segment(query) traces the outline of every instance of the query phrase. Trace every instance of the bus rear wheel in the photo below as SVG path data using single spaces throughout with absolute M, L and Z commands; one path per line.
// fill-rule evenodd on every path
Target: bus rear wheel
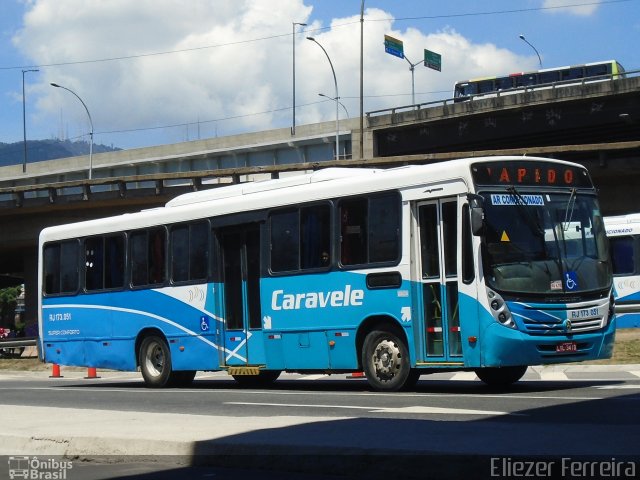
M 389 331 L 375 330 L 366 335 L 362 352 L 362 360 L 363 370 L 370 385 L 375 391 L 397 391 L 403 388 L 411 374 L 408 352 L 406 345 L 397 335 Z
M 513 366 L 509 367 L 488 367 L 476 369 L 475 372 L 479 379 L 489 386 L 494 387 L 504 387 L 513 384 L 522 378 L 527 370 L 527 366 Z
M 144 338 L 140 346 L 139 353 L 139 359 L 140 369 L 144 380 L 147 387 L 156 388 L 161 388 L 169 385 L 172 376 L 171 357 L 170 351 L 168 346 L 164 339 L 158 336 L 153 335 Z

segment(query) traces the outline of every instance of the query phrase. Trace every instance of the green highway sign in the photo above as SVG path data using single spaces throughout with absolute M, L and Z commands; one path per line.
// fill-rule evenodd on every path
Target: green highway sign
M 403 41 L 390 36 L 386 35 L 384 36 L 385 40 L 384 42 L 385 48 L 385 52 L 400 58 L 404 58 L 403 47 Z
M 426 67 L 434 70 L 441 71 L 441 55 L 435 52 L 425 49 L 424 52 L 424 63 Z

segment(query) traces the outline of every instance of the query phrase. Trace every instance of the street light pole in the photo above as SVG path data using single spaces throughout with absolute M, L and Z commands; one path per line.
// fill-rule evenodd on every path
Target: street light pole
M 307 37 L 308 40 L 312 41 L 318 45 L 322 49 L 328 60 L 333 74 L 335 87 L 336 114 L 336 153 L 335 157 L 337 161 L 339 158 L 339 96 L 337 80 L 336 73 L 330 58 L 327 52 L 323 46 L 312 37 Z
M 92 159 L 93 141 L 94 129 L 92 119 L 89 111 L 84 101 L 73 91 L 63 86 L 59 85 L 55 83 L 50 83 L 50 85 L 57 88 L 61 88 L 69 92 L 75 96 L 81 103 L 85 109 L 89 119 L 91 128 L 90 135 L 90 140 L 89 163 L 89 168 L 88 177 L 90 181 L 92 178 Z
M 340 106 L 344 109 L 346 116 L 345 118 L 349 118 L 349 114 L 347 109 L 345 105 L 341 102 L 339 101 Z M 324 97 L 332 101 L 333 101 L 337 100 L 333 97 L 326 95 L 322 93 L 317 94 L 322 97 Z
M 363 100 L 363 47 L 364 39 L 363 35 L 364 13 L 364 6 L 365 0 L 361 0 L 360 19 L 360 88 L 360 133 L 359 146 L 360 154 L 359 158 L 363 160 L 363 152 L 364 144 L 363 137 L 364 123 Z
M 527 40 L 523 34 L 520 34 L 519 37 L 522 40 L 526 43 L 534 50 L 538 57 L 539 61 L 540 68 L 542 68 L 542 63 L 540 55 L 537 49 Z
M 412 104 L 414 105 L 416 104 L 415 99 L 415 91 L 414 74 L 415 66 L 419 65 L 424 62 L 424 59 L 416 63 L 412 63 L 407 57 L 405 54 L 403 57 L 409 63 L 410 67 L 411 74 L 412 80 Z
M 25 73 L 30 72 L 39 72 L 39 69 L 30 69 L 26 70 L 22 70 L 22 89 L 23 111 L 23 140 L 24 148 L 23 169 L 23 173 L 26 173 L 27 161 L 27 150 L 26 127 L 26 108 L 25 85 Z
M 292 33 L 293 55 L 293 69 L 292 67 L 293 75 L 293 83 L 292 81 L 293 88 L 293 107 L 292 120 L 291 135 L 295 135 L 296 115 L 296 80 L 295 55 L 295 29 L 296 25 L 302 26 L 306 26 L 306 23 L 292 22 Z

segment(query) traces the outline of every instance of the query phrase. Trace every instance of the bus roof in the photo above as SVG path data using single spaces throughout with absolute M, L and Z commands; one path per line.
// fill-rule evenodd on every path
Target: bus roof
M 113 231 L 129 230 L 188 221 L 254 210 L 291 206 L 338 197 L 360 195 L 396 189 L 409 189 L 451 181 L 464 182 L 470 190 L 471 177 L 470 166 L 477 163 L 505 160 L 550 161 L 546 158 L 514 156 L 494 156 L 461 159 L 424 165 L 412 165 L 387 169 L 339 168 L 322 169 L 312 173 L 284 178 L 233 185 L 184 194 L 173 199 L 163 207 L 110 217 L 45 228 L 40 234 L 40 242 L 52 241 L 107 233 Z M 575 163 L 558 160 L 552 162 L 583 168 Z

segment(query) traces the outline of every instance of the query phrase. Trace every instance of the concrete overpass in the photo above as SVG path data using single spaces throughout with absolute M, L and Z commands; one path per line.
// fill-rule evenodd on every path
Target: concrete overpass
M 294 137 L 288 128 L 146 148 L 93 155 L 92 180 L 87 180 L 89 158 L 85 156 L 29 164 L 26 176 L 21 165 L 0 167 L 0 273 L 24 277 L 27 291 L 26 314 L 28 321 L 36 318 L 35 298 L 27 292 L 35 290 L 38 233 L 45 226 L 122 213 L 161 205 L 180 193 L 266 177 L 278 177 L 330 166 L 392 166 L 400 164 L 437 162 L 459 157 L 498 154 L 523 154 L 556 157 L 580 162 L 589 168 L 596 184 L 601 190 L 602 207 L 605 214 L 625 213 L 640 208 L 631 200 L 640 179 L 640 76 L 633 76 L 626 79 L 501 94 L 495 97 L 457 103 L 451 100 L 367 113 L 363 136 L 363 153 L 359 151 L 359 118 L 340 121 L 340 159 L 334 160 L 335 122 L 297 126 Z

